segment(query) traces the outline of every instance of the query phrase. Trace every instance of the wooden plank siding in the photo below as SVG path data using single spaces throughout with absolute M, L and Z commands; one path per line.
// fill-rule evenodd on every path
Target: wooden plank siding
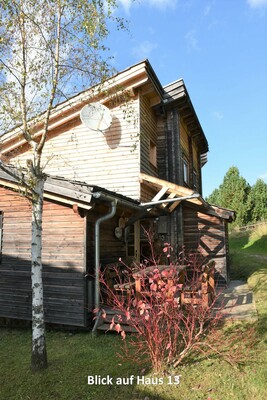
M 46 165 L 45 172 L 53 176 L 62 176 L 67 179 L 75 180 L 93 185 L 97 185 L 134 199 L 140 199 L 140 186 L 138 178 L 140 170 L 139 120 L 138 113 L 138 99 L 131 101 L 127 107 L 118 106 L 111 109 L 112 117 L 112 124 L 110 128 L 103 132 L 99 132 L 91 130 L 85 127 L 77 117 L 75 125 L 73 122 L 58 131 L 51 132 L 44 148 L 43 153 L 43 164 Z M 29 156 L 29 151 L 26 146 L 21 154 L 13 154 L 11 162 L 17 164 L 24 165 Z
M 194 142 L 192 146 L 193 154 L 193 158 L 192 163 L 193 161 L 193 167 L 199 175 L 200 171 L 199 160 L 199 156 L 198 152 L 197 147 Z
M 120 239 L 116 239 L 114 232 L 119 223 L 118 221 L 120 217 L 123 213 L 123 210 L 118 209 L 117 214 L 112 218 L 100 224 L 100 262 L 103 267 L 107 264 L 117 262 L 120 257 L 123 258 L 126 256 L 126 246 L 124 242 L 124 238 Z M 94 270 L 94 261 L 95 239 L 94 235 L 95 227 L 95 223 L 98 218 L 106 214 L 108 212 L 102 210 L 101 207 L 96 206 L 95 210 L 89 212 L 87 218 L 87 230 L 88 234 L 87 247 L 87 269 L 90 276 L 93 276 Z
M 158 148 L 157 158 L 158 166 L 158 170 L 159 178 L 165 180 L 167 180 L 168 176 L 167 171 L 167 162 L 168 152 L 166 134 L 167 127 L 166 126 L 166 117 L 163 115 L 158 115 L 157 120 Z
M 151 107 L 149 98 L 142 96 L 140 98 L 140 131 L 141 153 L 141 172 L 145 173 L 149 175 L 158 176 L 157 156 L 154 163 L 151 162 L 151 144 L 153 144 L 157 150 L 158 145 L 157 122 L 155 113 Z M 158 152 L 158 150 L 155 151 Z
M 184 122 L 180 119 L 180 146 L 181 144 L 182 151 L 189 160 L 190 155 L 189 146 L 189 136 L 187 128 Z
M 227 234 L 224 220 L 218 217 L 208 215 L 194 208 L 183 206 L 184 245 L 186 252 L 191 253 L 199 252 L 204 257 L 206 261 L 213 259 L 216 261 L 216 276 L 217 284 L 222 286 L 228 283 L 227 263 L 228 254 L 227 241 Z
M 180 141 L 182 156 L 186 159 L 188 163 L 189 173 L 189 181 L 188 186 L 201 194 L 202 192 L 201 174 L 200 157 L 200 153 L 198 147 L 185 122 L 181 117 L 180 119 L 180 135 L 181 141 Z M 193 176 L 194 170 L 196 174 L 196 187 L 194 187 L 194 183 Z
M 219 286 L 223 286 L 227 284 L 228 280 L 226 261 L 228 256 L 227 241 L 227 235 L 225 229 L 225 223 L 223 219 L 205 214 L 204 213 L 193 208 L 183 206 L 183 213 L 184 237 L 184 245 L 187 253 L 192 253 L 199 252 L 204 257 L 206 261 L 213 259 L 216 261 L 216 272 L 215 277 Z
M 84 219 L 73 212 L 72 208 L 52 202 L 44 201 L 43 228 L 43 250 L 42 254 L 43 270 L 45 317 L 46 322 L 68 325 L 85 326 L 84 294 L 85 282 Z M 27 320 L 31 320 L 31 206 L 27 199 L 8 189 L 0 187 L 0 209 L 3 214 L 3 221 L 2 260 L 0 264 L 0 317 L 14 318 Z

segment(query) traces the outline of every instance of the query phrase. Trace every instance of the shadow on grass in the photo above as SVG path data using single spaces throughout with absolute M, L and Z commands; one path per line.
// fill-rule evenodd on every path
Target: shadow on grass
M 264 235 L 259 238 L 257 238 L 253 239 L 253 235 L 250 239 L 250 235 L 248 238 L 248 242 L 243 246 L 242 250 L 247 250 L 251 253 L 255 253 L 256 254 L 264 252 L 266 252 L 267 239 L 267 235 Z

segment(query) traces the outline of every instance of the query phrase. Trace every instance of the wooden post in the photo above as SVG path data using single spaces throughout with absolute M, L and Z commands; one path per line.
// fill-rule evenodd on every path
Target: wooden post
M 140 262 L 140 221 L 136 221 L 134 225 L 134 251 L 135 261 Z

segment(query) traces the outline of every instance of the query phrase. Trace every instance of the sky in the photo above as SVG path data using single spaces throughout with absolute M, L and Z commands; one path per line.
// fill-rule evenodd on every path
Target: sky
M 183 79 L 200 122 L 209 143 L 208 163 L 202 168 L 203 195 L 207 196 L 222 183 L 225 174 L 231 166 L 237 166 L 241 174 L 251 186 L 260 178 L 267 182 L 267 0 L 134 0 L 119 0 L 118 14 L 129 20 L 129 33 L 121 31 L 111 31 L 108 44 L 114 57 L 113 62 L 116 69 L 120 71 L 145 59 L 149 60 L 163 86 L 178 79 Z

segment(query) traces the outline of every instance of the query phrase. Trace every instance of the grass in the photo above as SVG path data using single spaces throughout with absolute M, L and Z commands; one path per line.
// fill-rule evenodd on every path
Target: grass
M 51 331 L 47 332 L 47 342 L 49 365 L 48 369 L 38 374 L 32 374 L 29 368 L 30 362 L 31 334 L 30 330 L 24 330 L 0 328 L 0 363 L 1 367 L 0 382 L 0 398 L 7 400 L 99 400 L 107 399 L 126 400 L 148 399 L 153 400 L 209 400 L 261 400 L 266 397 L 266 346 L 264 342 L 266 317 L 266 269 L 267 245 L 265 233 L 244 232 L 231 234 L 230 241 L 232 260 L 232 279 L 245 279 L 253 289 L 260 321 L 257 325 L 257 343 L 249 348 L 244 348 L 247 356 L 245 363 L 235 368 L 215 356 L 207 358 L 199 356 L 174 371 L 173 376 L 181 375 L 179 385 L 173 384 L 168 384 L 168 376 L 159 376 L 165 383 L 156 385 L 150 384 L 137 384 L 137 376 L 143 376 L 155 378 L 146 364 L 137 365 L 129 360 L 123 360 L 116 355 L 120 350 L 121 339 L 114 334 L 93 336 L 88 332 L 68 333 L 70 332 Z M 108 375 L 113 378 L 113 385 L 87 385 L 87 375 L 93 376 L 98 375 L 104 377 Z M 129 377 L 134 374 L 133 384 L 122 385 L 115 382 L 118 377 Z M 249 331 L 250 325 L 240 324 L 244 334 Z M 236 325 L 225 329 L 225 335 L 229 334 L 230 330 L 237 330 Z
M 250 231 L 236 232 L 232 232 L 230 235 L 231 263 L 231 279 L 239 279 L 247 281 L 253 292 L 259 319 L 258 328 L 260 333 L 266 335 L 267 317 L 267 247 L 267 224 L 260 226 L 257 228 Z
M 101 335 L 95 338 L 89 333 L 80 333 L 48 332 L 47 339 L 49 363 L 48 369 L 39 374 L 32 374 L 29 369 L 31 337 L 30 330 L 18 330 L 0 329 L 0 359 L 1 365 L 0 388 L 0 398 L 7 400 L 99 400 L 107 399 L 133 400 L 149 398 L 149 400 L 195 399 L 218 399 L 227 400 L 250 399 L 259 400 L 264 398 L 264 389 L 263 348 L 260 342 L 253 351 L 256 356 L 240 368 L 233 369 L 230 365 L 216 358 L 205 359 L 197 358 L 189 364 L 179 368 L 173 375 L 181 375 L 179 385 L 168 385 L 168 377 L 160 376 L 164 381 L 163 385 L 136 385 L 136 377 L 144 375 L 153 377 L 150 371 L 142 372 L 143 366 L 135 365 L 129 361 L 123 361 L 114 354 L 119 350 L 120 339 L 114 335 Z M 110 375 L 113 379 L 113 385 L 87 385 L 87 375 Z M 135 375 L 134 385 L 119 385 L 115 382 L 117 377 L 125 377 Z

